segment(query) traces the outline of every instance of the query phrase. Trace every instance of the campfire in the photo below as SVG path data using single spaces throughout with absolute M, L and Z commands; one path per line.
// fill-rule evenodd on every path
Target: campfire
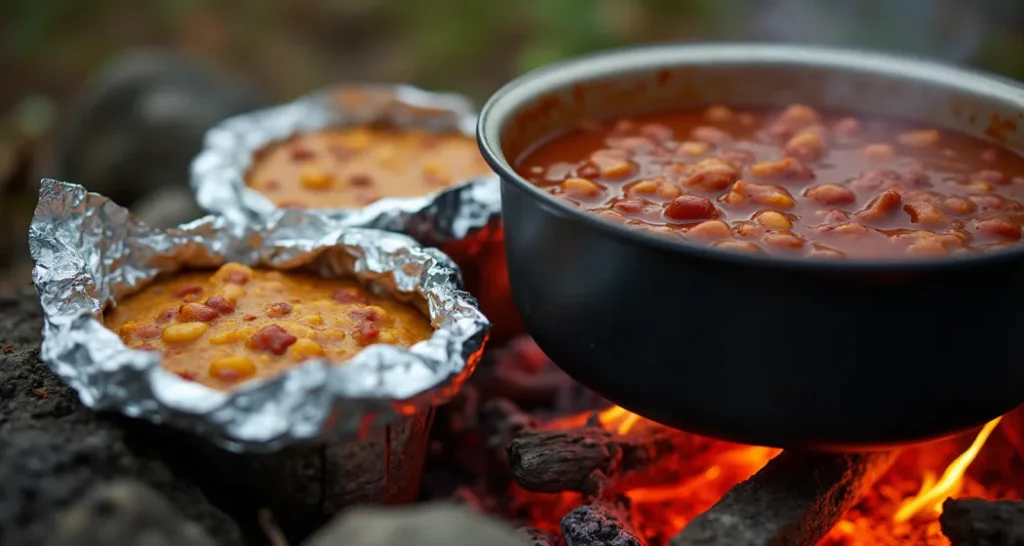
M 488 362 L 457 404 L 441 413 L 424 496 L 448 496 L 482 511 L 519 523 L 537 545 L 597 545 L 780 544 L 859 545 L 888 544 L 950 544 L 947 533 L 957 533 L 957 525 L 969 525 L 971 503 L 956 504 L 939 525 L 946 499 L 1019 500 L 1021 425 L 1018 411 L 952 438 L 893 451 L 839 455 L 799 452 L 722 442 L 670 429 L 603 401 L 562 374 L 529 340 L 520 340 Z M 486 450 L 488 462 L 473 460 L 473 451 Z M 459 472 L 435 472 L 442 466 L 458 466 Z

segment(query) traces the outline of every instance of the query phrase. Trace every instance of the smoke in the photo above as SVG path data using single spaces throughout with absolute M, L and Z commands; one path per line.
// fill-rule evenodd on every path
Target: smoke
M 749 37 L 760 40 L 865 47 L 922 54 L 956 63 L 970 63 L 979 52 L 987 25 L 986 6 L 991 7 L 991 2 L 962 2 L 954 0 L 765 0 L 748 4 L 754 11 L 750 19 Z

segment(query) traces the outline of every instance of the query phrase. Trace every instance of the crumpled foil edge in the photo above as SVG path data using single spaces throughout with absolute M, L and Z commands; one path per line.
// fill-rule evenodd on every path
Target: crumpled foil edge
M 77 185 L 44 179 L 30 231 L 30 249 L 34 261 L 33 278 L 45 314 L 41 358 L 78 393 L 84 405 L 97 410 L 115 410 L 130 416 L 189 430 L 229 450 L 240 452 L 272 452 L 293 444 L 327 442 L 350 437 L 445 401 L 475 369 L 491 325 L 478 309 L 474 298 L 459 288 L 459 272 L 448 257 L 401 234 L 343 226 L 324 218 L 294 210 L 258 227 L 233 225 L 222 217 L 208 216 L 166 231 L 151 228 L 134 219 L 126 209 Z M 332 365 L 323 360 L 309 360 L 274 377 L 249 382 L 229 391 L 218 391 L 163 370 L 158 354 L 130 349 L 98 320 L 106 306 L 142 288 L 158 275 L 183 269 L 215 267 L 227 261 L 284 270 L 297 268 L 327 276 L 352 276 L 378 290 L 403 300 L 423 303 L 436 330 L 430 338 L 407 349 L 382 344 L 369 346 L 342 365 Z
M 430 92 L 407 85 L 366 84 L 330 87 L 281 105 L 228 118 L 207 132 L 202 150 L 191 164 L 191 183 L 197 203 L 206 211 L 222 215 L 234 223 L 267 221 L 272 223 L 285 213 L 265 197 L 245 184 L 245 178 L 256 152 L 268 145 L 300 133 L 335 127 L 355 126 L 382 122 L 398 127 L 414 127 L 441 131 L 454 130 L 475 139 L 476 112 L 470 100 L 458 94 Z M 328 217 L 347 226 L 375 228 L 404 233 L 423 243 L 438 246 L 467 238 L 501 218 L 500 181 L 494 174 L 463 181 L 421 197 L 384 198 L 359 209 L 315 209 L 310 212 Z M 377 97 L 358 109 L 345 109 L 329 98 L 337 93 L 365 94 Z

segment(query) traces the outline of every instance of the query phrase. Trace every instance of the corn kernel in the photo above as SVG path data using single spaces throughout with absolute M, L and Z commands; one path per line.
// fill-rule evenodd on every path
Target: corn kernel
M 311 339 L 307 338 L 299 338 L 290 346 L 288 350 L 291 356 L 299 360 L 307 358 L 324 356 L 325 352 L 321 346 Z
M 362 129 L 357 129 L 350 132 L 343 140 L 346 147 L 356 150 L 363 150 L 370 144 L 371 136 L 368 130 Z
M 993 191 L 993 186 L 986 182 L 982 181 L 974 181 L 968 185 L 967 189 L 978 192 L 989 192 Z
M 299 321 L 308 325 L 322 325 L 324 322 L 320 315 L 312 315 L 304 317 Z
M 398 340 L 397 338 L 391 330 L 382 330 L 378 336 L 378 340 L 380 343 L 391 344 L 396 344 Z
M 792 227 L 792 225 L 788 218 L 782 214 L 774 211 L 766 211 L 758 216 L 757 219 L 758 223 L 770 229 L 788 229 Z
M 232 356 L 218 358 L 212 361 L 209 368 L 210 375 L 216 378 L 227 381 L 235 381 L 253 376 L 256 371 L 256 365 L 248 358 L 240 356 Z
M 300 182 L 303 187 L 313 190 L 325 190 L 330 188 L 333 182 L 333 177 L 328 173 L 321 169 L 314 167 L 306 167 L 301 171 L 300 178 Z
M 134 321 L 130 321 L 125 323 L 119 328 L 118 332 L 121 337 L 124 337 L 129 335 L 141 325 L 141 323 Z
M 208 325 L 202 322 L 188 322 L 186 323 L 179 323 L 171 324 L 164 328 L 162 335 L 162 339 L 168 343 L 184 343 L 194 341 L 203 335 L 208 329 Z
M 212 344 L 221 345 L 228 344 L 239 341 L 241 339 L 237 330 L 233 330 L 231 331 L 221 332 L 211 335 L 209 339 Z
M 233 304 L 237 304 L 238 300 L 243 297 L 246 293 L 245 289 L 236 284 L 227 284 L 219 289 L 218 293 Z
M 288 322 L 280 322 L 278 323 L 287 333 L 296 337 L 296 338 L 311 337 L 317 333 L 310 327 L 294 322 Z

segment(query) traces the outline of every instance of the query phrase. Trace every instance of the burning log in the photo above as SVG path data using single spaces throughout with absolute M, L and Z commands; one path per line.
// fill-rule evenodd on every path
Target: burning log
M 943 512 L 939 519 L 943 533 L 950 539 L 952 546 L 1024 546 L 1024 501 L 991 501 L 980 499 L 948 499 L 943 504 Z
M 530 546 L 561 546 L 562 542 L 558 536 L 538 529 L 525 527 L 519 529 L 520 534 L 525 536 Z
M 513 479 L 527 491 L 549 493 L 572 491 L 595 497 L 608 489 L 619 490 L 648 484 L 646 479 L 654 477 L 660 484 L 679 479 L 680 460 L 672 454 L 685 456 L 695 473 L 704 470 L 700 464 L 693 464 L 693 458 L 706 453 L 715 443 L 711 440 L 678 431 L 649 422 L 645 422 L 623 434 L 596 426 L 584 426 L 561 430 L 524 430 L 514 438 L 508 448 L 509 458 Z
M 646 546 L 635 528 L 630 511 L 631 507 L 628 499 L 621 497 L 580 506 L 568 513 L 561 521 L 561 528 L 565 541 L 565 546 Z
M 712 508 L 696 518 L 679 534 L 669 542 L 669 546 L 684 546 L 714 544 L 728 544 L 736 546 L 763 546 L 773 544 L 785 544 L 789 546 L 813 546 L 833 527 L 847 510 L 857 503 L 863 494 L 886 471 L 896 458 L 896 451 L 836 455 L 785 451 L 750 479 L 735 486 Z

